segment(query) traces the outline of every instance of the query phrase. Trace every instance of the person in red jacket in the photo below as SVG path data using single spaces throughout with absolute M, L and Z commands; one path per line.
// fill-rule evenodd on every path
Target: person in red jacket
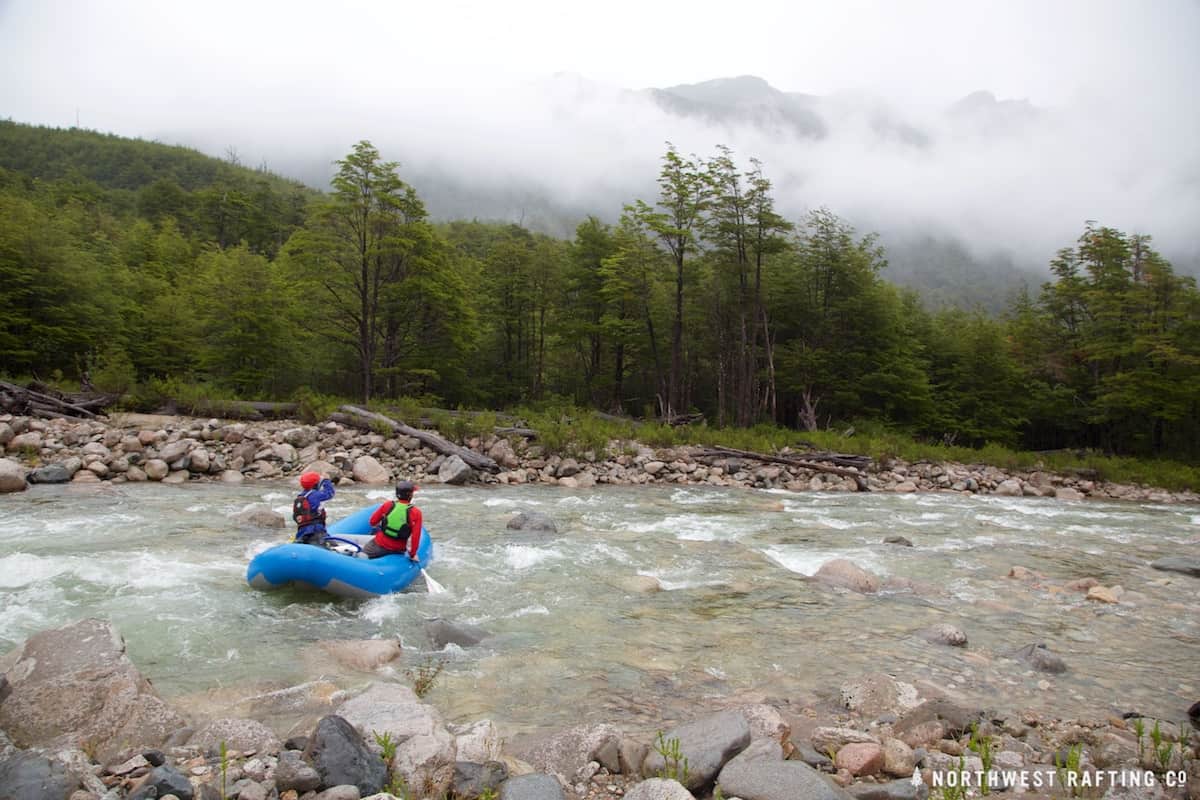
M 401 480 L 396 485 L 396 500 L 382 503 L 369 518 L 370 525 L 377 529 L 373 537 L 362 549 L 369 559 L 383 556 L 407 554 L 409 559 L 414 562 L 418 561 L 417 551 L 419 546 L 423 522 L 422 513 L 412 502 L 413 494 L 418 487 L 408 480 Z

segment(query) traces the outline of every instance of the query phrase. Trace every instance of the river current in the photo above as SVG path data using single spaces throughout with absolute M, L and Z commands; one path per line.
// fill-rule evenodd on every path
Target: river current
M 740 698 L 829 696 L 847 679 L 875 670 L 942 687 L 999 710 L 1031 709 L 1061 717 L 1090 717 L 1132 711 L 1178 721 L 1200 693 L 1200 579 L 1150 569 L 1152 559 L 1200 551 L 1200 507 L 1083 502 L 938 494 L 831 494 L 688 487 L 427 487 L 416 494 L 436 546 L 430 573 L 447 591 L 352 601 L 294 591 L 264 593 L 245 583 L 247 560 L 290 533 L 239 526 L 236 516 L 264 504 L 288 516 L 291 484 L 249 484 L 41 486 L 0 498 L 0 655 L 36 632 L 90 616 L 110 619 L 127 640 L 130 656 L 164 696 L 196 711 L 214 690 L 281 688 L 325 678 L 347 688 L 370 679 L 312 657 L 317 642 L 332 639 L 400 638 L 406 651 L 400 671 L 445 662 L 430 699 L 452 722 L 490 717 L 508 731 L 534 731 L 591 720 L 651 729 L 662 720 L 686 718 L 690 709 Z M 917 587 L 860 596 L 807 579 L 824 563 L 840 556 L 884 577 L 912 580 Z M 492 635 L 475 647 L 436 650 L 425 634 L 426 621 L 435 618 L 481 626 Z M 1036 673 L 1011 652 L 1042 641 L 1069 665 L 1065 674 Z M 340 490 L 329 508 L 331 519 L 388 498 L 388 491 L 356 487 Z M 1117 606 L 1092 601 L 1062 585 L 1087 576 L 1127 591 Z M 541 511 L 557 521 L 558 535 L 509 531 L 504 524 L 521 509 Z M 936 622 L 954 624 L 970 637 L 966 649 L 929 644 L 918 633 Z M 1046 576 L 1035 583 L 1007 577 L 1015 564 Z M 663 591 L 638 591 L 638 576 L 655 577 Z M 908 537 L 914 548 L 881 543 L 893 533 Z

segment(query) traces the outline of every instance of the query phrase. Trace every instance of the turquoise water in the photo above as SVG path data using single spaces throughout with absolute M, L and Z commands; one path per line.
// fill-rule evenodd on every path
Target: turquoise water
M 490 717 L 515 732 L 593 720 L 653 727 L 700 704 L 833 693 L 844 680 L 875 669 L 934 684 L 1003 710 L 1031 708 L 1071 718 L 1131 710 L 1177 720 L 1200 695 L 1200 580 L 1149 569 L 1155 557 L 1200 551 L 1200 508 L 950 495 L 803 494 L 710 488 L 608 487 L 580 490 L 532 486 L 483 488 L 427 487 L 417 495 L 438 553 L 429 573 L 448 590 L 443 594 L 407 594 L 356 602 L 294 592 L 262 593 L 245 586 L 245 567 L 251 555 L 288 537 L 288 531 L 238 527 L 236 515 L 262 504 L 289 515 L 290 485 L 258 484 L 42 486 L 0 499 L 0 654 L 35 632 L 91 615 L 112 620 L 127 640 L 131 657 L 162 693 L 199 714 L 212 690 L 290 686 L 322 678 L 343 687 L 368 679 L 311 657 L 317 641 L 398 636 L 406 649 L 405 664 L 387 676 L 403 680 L 402 669 L 443 660 L 447 664 L 430 699 L 453 721 Z M 835 556 L 849 559 L 883 576 L 914 581 L 922 588 L 864 596 L 827 589 L 806 578 Z M 481 626 L 494 634 L 478 647 L 435 651 L 423 629 L 434 616 Z M 1035 674 L 1006 654 L 1034 640 L 1045 642 L 1070 665 L 1066 675 Z M 1060 586 L 1082 576 L 1127 589 L 1127 602 L 1114 606 L 1095 603 Z M 542 511 L 557 521 L 560 533 L 552 536 L 508 531 L 504 524 L 520 508 Z M 927 644 L 916 632 L 939 621 L 962 627 L 971 641 L 966 651 Z M 331 519 L 387 498 L 386 490 L 341 490 L 330 508 Z M 1006 577 L 1013 564 L 1045 574 L 1037 586 Z M 632 583 L 651 575 L 663 591 L 643 594 Z M 910 550 L 880 543 L 895 532 L 915 542 Z

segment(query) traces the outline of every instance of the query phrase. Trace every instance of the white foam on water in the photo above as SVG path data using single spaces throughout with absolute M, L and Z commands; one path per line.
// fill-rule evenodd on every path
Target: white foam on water
M 262 501 L 268 503 L 276 501 L 288 500 L 290 504 L 291 496 L 287 494 L 273 491 L 262 494 Z
M 706 572 L 701 576 L 697 576 L 696 571 L 689 569 L 681 570 L 639 570 L 637 574 L 655 579 L 664 591 L 673 591 L 693 589 L 705 586 L 715 586 L 724 585 L 725 581 L 713 577 L 710 573 Z
M 513 611 L 504 616 L 507 618 L 516 618 L 533 615 L 550 615 L 549 609 L 542 605 L 531 605 Z
M 561 498 L 555 504 L 561 507 L 589 507 L 603 505 L 607 505 L 607 499 L 596 494 L 586 496 L 572 495 Z
M 691 515 L 675 515 L 651 521 L 629 523 L 626 527 L 633 532 L 646 534 L 661 533 L 669 533 L 682 540 L 705 541 L 713 541 L 719 538 L 726 539 L 734 538 L 743 530 L 726 518 Z
M 1200 526 L 1200 515 L 1193 515 L 1190 520 L 1191 524 L 1195 525 Z
M 838 530 L 848 530 L 856 528 L 868 527 L 872 527 L 876 524 L 867 522 L 855 522 L 818 513 L 810 516 L 807 515 L 793 519 L 798 523 L 807 526 L 816 526 Z
M 585 553 L 582 560 L 589 563 L 593 563 L 598 560 L 609 561 L 615 561 L 622 564 L 632 564 L 635 560 L 632 556 L 619 548 L 608 544 L 604 542 L 594 543 Z
M 670 496 L 672 502 L 679 505 L 715 505 L 728 506 L 737 504 L 736 498 L 712 492 L 700 492 L 695 490 L 680 488 L 673 491 Z
M 483 501 L 481 505 L 485 507 L 514 507 L 522 504 L 513 498 L 501 497 L 491 497 Z
M 866 551 L 842 551 L 814 550 L 800 546 L 774 545 L 759 551 L 768 558 L 791 572 L 811 577 L 826 563 L 835 559 L 847 559 L 862 568 L 879 575 L 887 575 L 887 569 L 876 554 Z
M 518 570 L 527 569 L 549 560 L 562 558 L 564 554 L 553 548 L 544 549 L 526 545 L 511 544 L 505 546 L 504 551 L 505 560 L 510 567 Z
M 1035 530 L 1035 526 L 1011 520 L 1001 516 L 986 514 L 978 514 L 974 517 L 977 521 L 982 522 L 1002 528 L 1010 530 L 1032 531 Z
M 236 648 L 230 648 L 226 650 L 225 659 L 227 661 L 232 661 L 240 659 L 240 651 Z
M 722 680 L 727 679 L 727 673 L 715 666 L 709 666 L 704 669 L 705 673 L 717 679 Z
M 16 588 L 48 580 L 71 569 L 60 557 L 46 557 L 23 553 L 16 553 L 0 558 L 0 588 Z

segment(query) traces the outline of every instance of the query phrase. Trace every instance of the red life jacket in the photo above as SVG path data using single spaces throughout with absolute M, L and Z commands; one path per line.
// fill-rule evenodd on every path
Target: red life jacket
M 318 523 L 324 525 L 326 521 L 326 512 L 323 508 L 318 511 L 314 511 L 308 496 L 310 492 L 306 491 L 296 497 L 293 504 L 293 519 L 299 528 Z

